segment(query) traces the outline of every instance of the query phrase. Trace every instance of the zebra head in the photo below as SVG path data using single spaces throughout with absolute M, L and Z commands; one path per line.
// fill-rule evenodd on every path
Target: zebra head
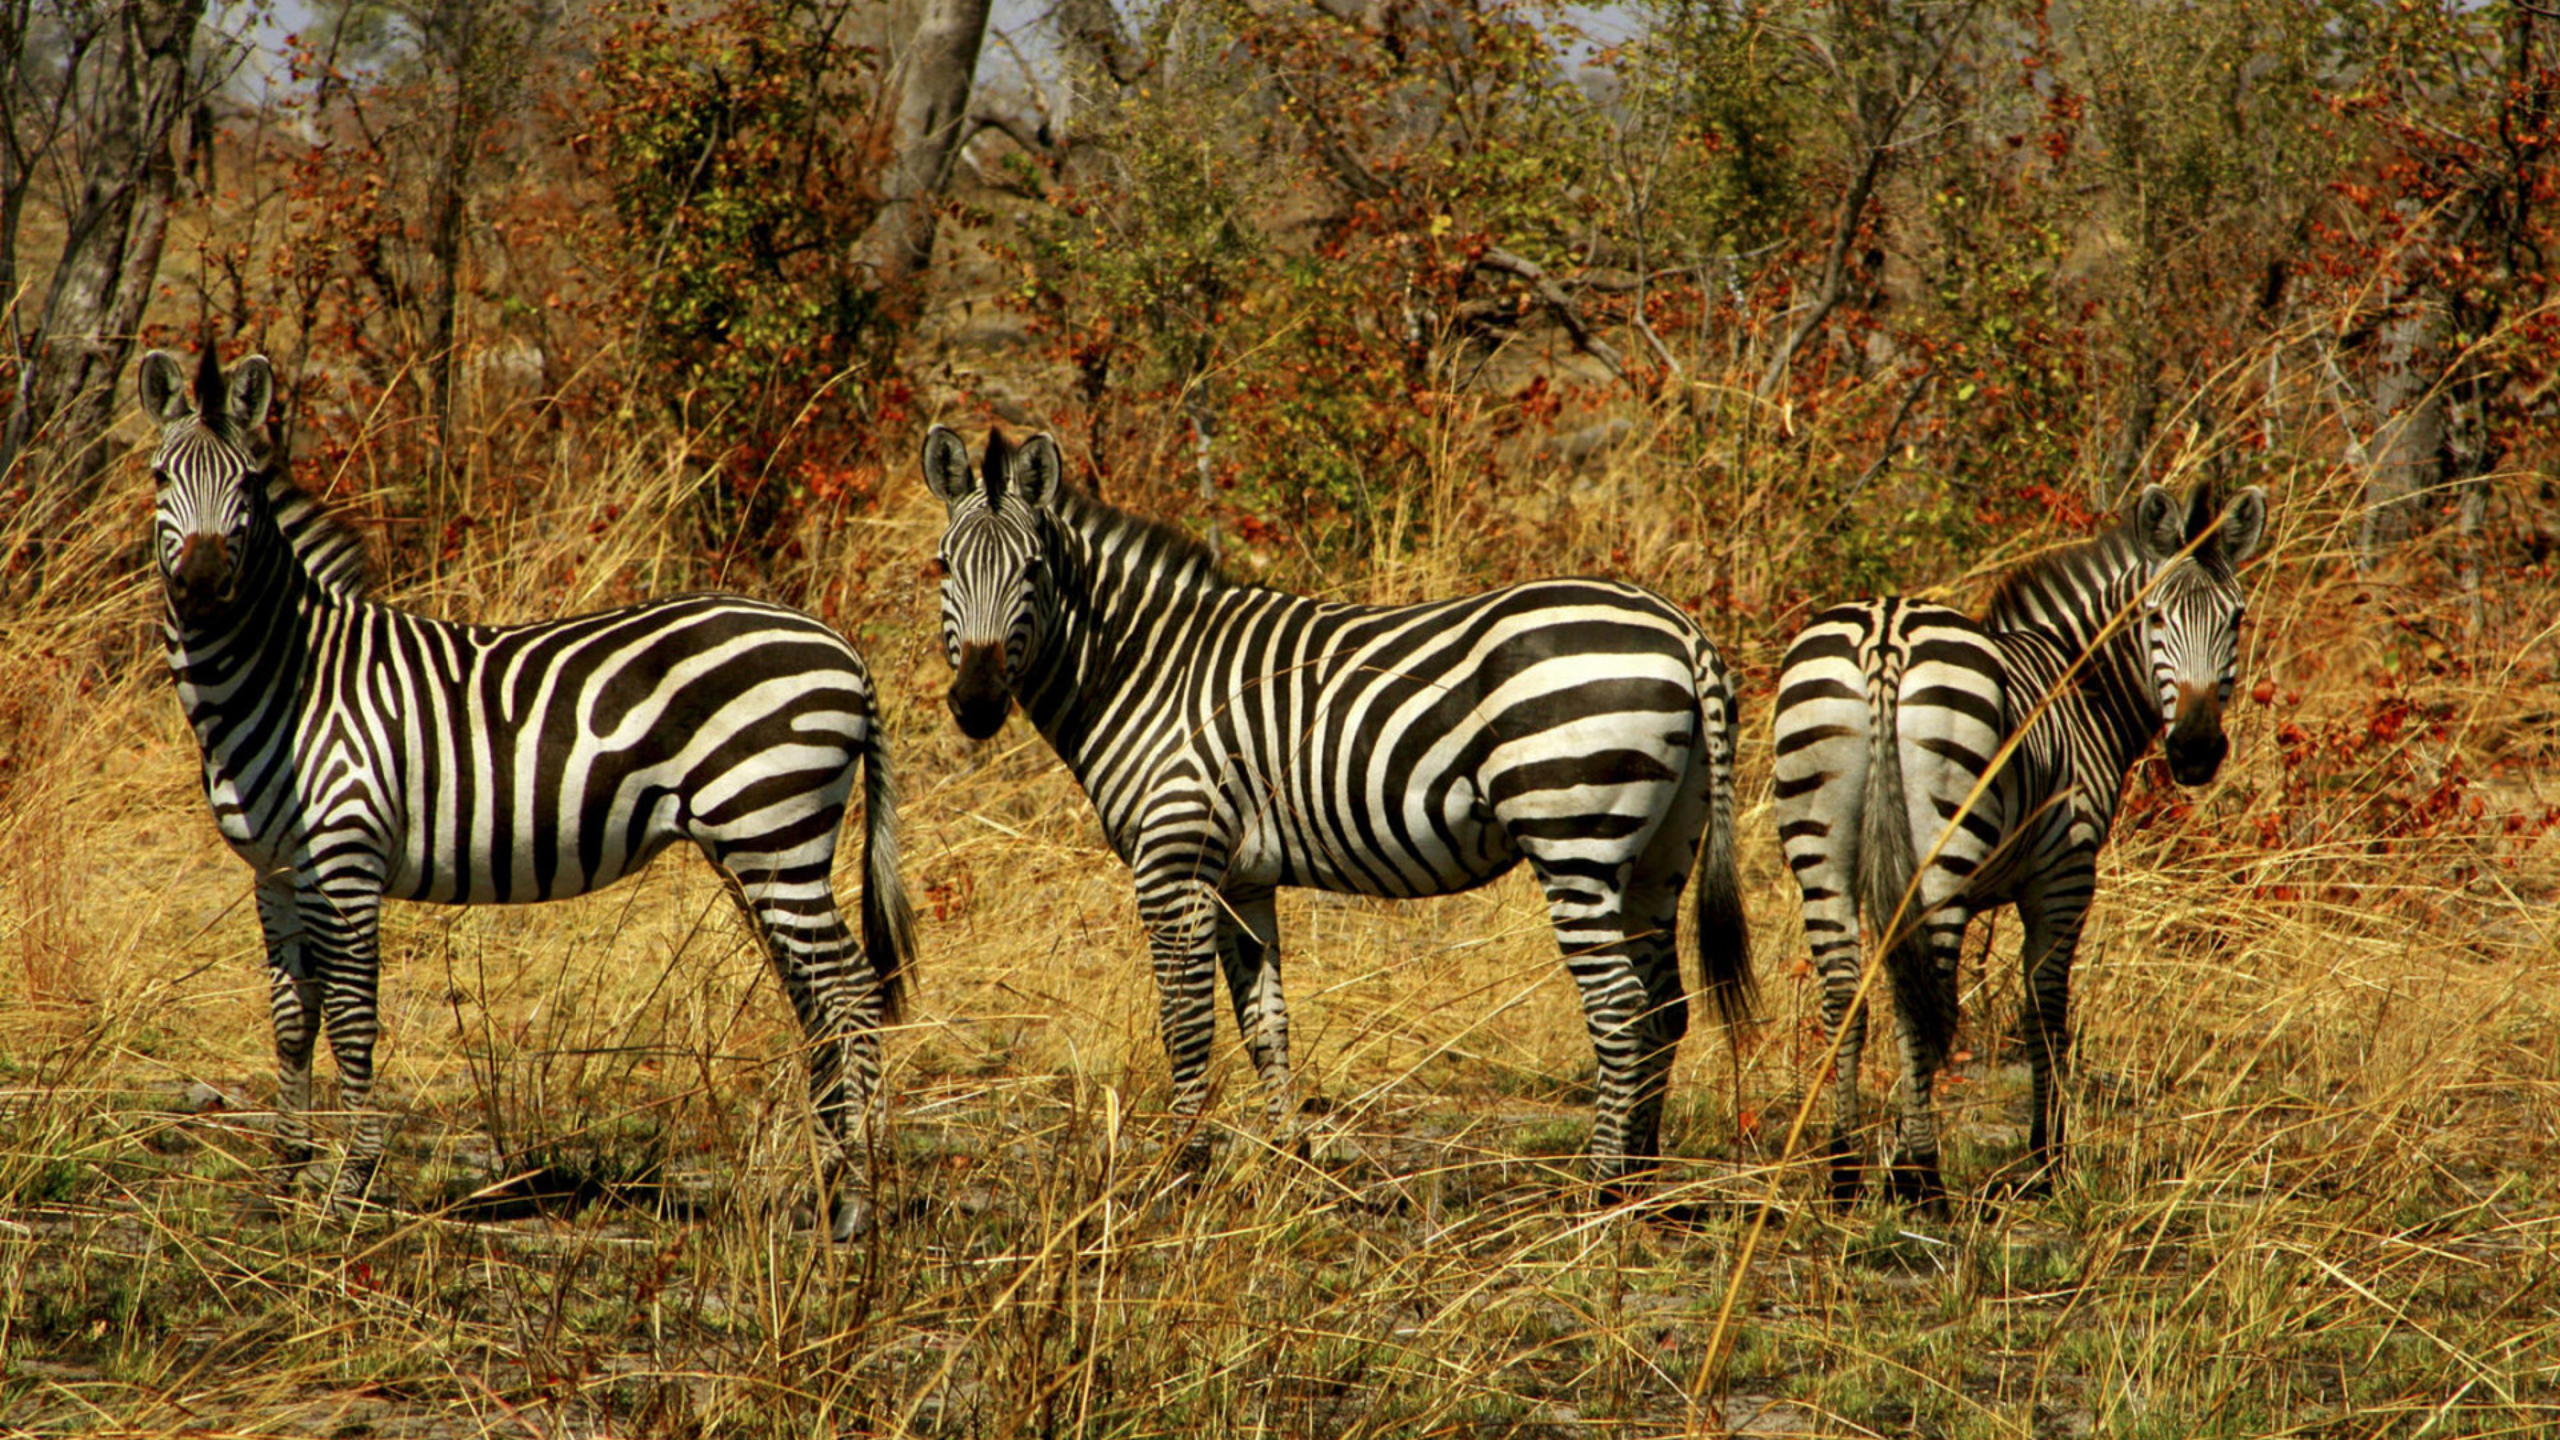
M 926 439 L 922 463 L 929 488 L 947 506 L 947 526 L 935 564 L 941 578 L 942 629 L 947 657 L 956 674 L 946 700 L 961 731 L 975 739 L 990 738 L 1002 727 L 1026 666 L 1039 647 L 1046 524 L 1060 492 L 1061 464 L 1058 449 L 1047 434 L 1037 434 L 1017 449 L 991 432 L 981 473 L 973 474 L 965 444 L 950 428 L 935 426 Z
M 2239 624 L 2245 608 L 2235 572 L 2260 544 L 2266 513 L 2265 491 L 2255 487 L 2242 491 L 2224 508 L 2214 487 L 2200 487 L 2184 506 L 2163 486 L 2148 486 L 2139 500 L 2131 536 L 2144 564 L 2147 582 L 2138 596 L 2140 638 L 2157 688 L 2165 753 L 2173 779 L 2184 786 L 2212 780 L 2229 749 L 2221 721 L 2236 675 Z
M 214 349 L 206 346 L 190 391 L 180 360 L 165 350 L 144 355 L 136 377 L 140 409 L 162 431 L 151 462 L 156 485 L 155 555 L 174 614 L 183 622 L 200 625 L 217 619 L 236 599 L 265 498 L 262 463 L 253 448 L 273 396 L 272 372 L 265 357 L 252 355 L 233 368 L 227 387 Z

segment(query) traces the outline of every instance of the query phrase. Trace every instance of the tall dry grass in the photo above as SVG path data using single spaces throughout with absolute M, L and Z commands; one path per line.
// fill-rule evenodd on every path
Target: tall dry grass
M 157 667 L 153 592 L 133 567 L 148 481 L 128 472 L 65 603 L 1 619 L 0 1032 L 0 1425 L 32 1431 L 389 1434 L 1365 1435 L 2546 1433 L 2560 1425 L 2555 1186 L 2554 843 L 2497 824 L 2553 804 L 2552 593 L 2492 593 L 2478 618 L 2424 547 L 2376 571 L 2350 564 L 2352 482 L 2308 457 L 2273 472 L 2276 533 L 2253 586 L 2248 672 L 2277 693 L 2236 707 L 2233 762 L 2203 792 L 2172 797 L 2138 781 L 2080 964 L 2073 1170 L 2052 1200 L 1962 1211 L 1952 1223 L 1809 1207 L 1810 1173 L 1778 1147 L 1822 1049 L 1792 896 L 1767 827 L 1766 707 L 1790 581 L 1823 542 L 1779 465 L 1731 495 L 1700 495 L 1636 438 L 1594 470 L 1523 474 L 1493 505 L 1469 488 L 1479 444 L 1458 423 L 1359 573 L 1326 575 L 1301 555 L 1238 563 L 1303 588 L 1394 601 L 1547 570 L 1612 570 L 1698 601 L 1750 681 L 1742 843 L 1768 1014 L 1737 1047 L 1702 1027 L 1677 1071 L 1660 1205 L 1596 1209 L 1581 1184 L 1592 1067 L 1579 1011 L 1530 884 L 1403 906 L 1293 893 L 1280 904 L 1299 1064 L 1324 1113 L 1305 1160 L 1267 1147 L 1245 1067 L 1223 1062 L 1230 1138 L 1211 1177 L 1185 1190 L 1168 1169 L 1163 1068 L 1130 890 L 1077 791 L 1027 729 L 972 747 L 943 723 L 929 556 L 940 515 L 910 477 L 824 548 L 817 602 L 865 646 L 887 696 L 926 940 L 918 1005 L 889 1047 L 897 1224 L 867 1244 L 830 1250 L 804 1226 L 809 1157 L 796 1027 L 708 868 L 681 856 L 606 894 L 542 908 L 388 913 L 382 1064 L 401 1214 L 357 1222 L 260 1206 L 271 1059 L 249 879 L 206 821 L 191 742 Z M 682 436 L 566 436 L 535 499 L 394 599 L 457 618 L 528 619 L 688 584 Z M 2018 995 L 2011 924 L 1966 969 L 1965 1062 L 1947 1082 L 1953 1182 L 1965 1188 L 2020 1145 L 2025 1074 L 2003 1047 Z M 2388 814 L 2459 752 L 2476 784 L 2427 824 Z M 1730 1354 L 1701 1365 L 1727 1292 L 1737 1299 Z M 2421 721 L 2380 723 L 2381 676 Z

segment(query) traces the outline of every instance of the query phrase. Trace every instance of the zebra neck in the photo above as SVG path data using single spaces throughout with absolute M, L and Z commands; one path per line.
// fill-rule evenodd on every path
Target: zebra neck
M 240 601 L 214 623 L 193 623 L 181 620 L 172 608 L 164 610 L 163 627 L 168 663 L 191 707 L 199 700 L 219 701 L 246 691 L 263 693 L 293 680 L 307 623 L 299 613 L 305 603 L 323 595 L 287 551 L 280 537 L 270 534 L 251 547 L 252 558 L 237 582 Z
M 2146 576 L 2128 540 L 2118 531 L 2035 562 L 2002 582 L 1984 616 L 1985 625 L 1995 631 L 2030 630 L 2052 640 L 2077 668 L 2076 690 L 2120 779 L 2150 745 L 2160 726 L 2135 603 Z
M 1041 647 L 1031 658 L 1016 694 L 1026 713 L 1080 780 L 1102 763 L 1104 749 L 1149 721 L 1151 707 L 1170 702 L 1172 688 L 1158 682 L 1181 660 L 1186 638 L 1205 607 L 1236 586 L 1219 573 L 1204 547 L 1171 529 L 1072 495 L 1064 498 L 1046 537 L 1048 581 L 1041 600 Z

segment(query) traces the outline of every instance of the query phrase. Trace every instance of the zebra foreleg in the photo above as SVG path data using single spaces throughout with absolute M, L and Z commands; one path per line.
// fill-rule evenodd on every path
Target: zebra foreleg
M 379 1026 L 379 892 L 371 887 L 358 892 L 323 893 L 304 915 L 327 1036 L 339 1073 L 341 1106 L 351 1127 L 347 1155 L 333 1191 L 332 1206 L 344 1214 L 370 1204 L 389 1206 L 389 1195 L 377 1192 L 376 1180 L 385 1149 L 387 1118 L 371 1101 Z
M 322 1024 L 321 988 L 311 969 L 296 894 L 290 876 L 261 880 L 255 893 L 268 955 L 273 1039 L 278 1068 L 278 1094 L 275 1142 L 279 1170 L 276 1187 L 278 1194 L 291 1195 L 305 1178 L 315 1154 L 310 1119 L 313 1059 Z
M 1228 909 L 1219 916 L 1217 945 L 1233 1011 L 1248 1054 L 1265 1092 L 1267 1118 L 1274 1143 L 1286 1147 L 1296 1144 L 1292 1069 L 1289 1050 L 1289 1021 L 1283 995 L 1274 890 L 1266 889 L 1227 892 Z
M 1157 880 L 1142 878 L 1139 896 L 1140 921 L 1148 934 L 1152 965 L 1159 992 L 1160 1034 L 1169 1059 L 1172 1110 L 1181 1134 L 1178 1165 L 1194 1174 L 1206 1170 L 1212 1149 L 1205 1123 L 1214 1036 L 1218 903 L 1209 885 L 1191 874 L 1197 867 L 1184 863 L 1181 878 Z M 1155 874 L 1153 866 L 1140 869 L 1143 878 Z

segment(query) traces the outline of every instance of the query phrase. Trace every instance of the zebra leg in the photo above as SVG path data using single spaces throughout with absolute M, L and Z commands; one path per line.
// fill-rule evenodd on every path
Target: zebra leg
M 1951 905 L 1932 911 L 1923 923 L 1919 947 L 1899 951 L 1891 957 L 1903 1068 L 1899 1129 L 1888 1180 L 1896 1201 L 1928 1211 L 1942 1212 L 1946 1203 L 1934 1106 L 1934 1083 L 1951 1050 L 1957 1017 L 1957 965 L 1968 915 L 1964 909 Z
M 2031 1114 L 2028 1152 L 2014 1188 L 2026 1194 L 2044 1194 L 2060 1171 L 2064 1153 L 2064 1115 L 2071 1053 L 2068 1023 L 2070 974 L 2086 917 L 2093 874 L 2084 857 L 2062 875 L 2048 877 L 2047 882 L 2020 899 L 2026 1047 L 2031 1073 Z
M 1859 1083 L 1868 1012 L 1864 1003 L 1854 1003 L 1862 973 L 1857 880 L 1872 725 L 1858 646 L 1818 636 L 1807 655 L 1805 638 L 1791 648 L 1778 704 L 1773 806 L 1782 852 L 1800 890 L 1805 938 L 1821 988 L 1820 1013 L 1825 1036 L 1833 1043 L 1830 1080 L 1829 1195 L 1836 1207 L 1853 1204 L 1863 1184 L 1864 1141 Z
M 804 1033 L 819 1175 L 819 1202 L 833 1240 L 841 1243 L 871 1232 L 877 1222 L 873 1183 L 885 1114 L 880 1075 L 884 1000 L 876 978 L 843 921 L 824 865 L 753 877 L 731 868 L 739 898 L 764 942 L 778 978 Z
M 1634 1131 L 1656 1046 L 1647 987 L 1632 959 L 1623 915 L 1625 866 L 1605 866 L 1573 855 L 1550 856 L 1532 848 L 1529 861 L 1547 894 L 1551 921 L 1582 1002 L 1597 1061 L 1598 1089 L 1591 1153 L 1595 1177 L 1607 1195 L 1618 1190 L 1632 1168 Z
M 1689 1006 L 1678 958 L 1679 899 L 1696 859 L 1699 832 L 1708 819 L 1703 785 L 1686 791 L 1657 830 L 1635 868 L 1622 901 L 1629 961 L 1644 992 L 1643 1041 L 1638 1084 L 1629 1111 L 1626 1146 L 1630 1164 L 1641 1165 L 1659 1158 L 1661 1121 L 1678 1047 L 1688 1028 Z
M 363 888 L 344 887 L 307 898 L 302 912 L 328 1040 L 339 1072 L 342 1108 L 348 1116 L 350 1132 L 347 1156 L 334 1188 L 333 1207 L 347 1213 L 367 1204 L 389 1205 L 388 1196 L 377 1194 L 375 1182 L 385 1148 L 387 1117 L 371 1103 L 379 1025 L 379 883 L 369 874 Z
M 1159 996 L 1161 1038 L 1169 1058 L 1172 1109 L 1183 1137 L 1177 1163 L 1188 1172 L 1206 1169 L 1212 1148 L 1204 1123 L 1213 1046 L 1219 906 L 1210 884 L 1196 877 L 1197 865 L 1179 864 L 1176 878 L 1161 878 L 1168 866 L 1147 865 L 1141 860 L 1138 908 L 1148 939 Z
M 273 1038 L 278 1067 L 278 1094 L 275 1142 L 279 1165 L 277 1192 L 289 1194 L 299 1187 L 315 1155 L 309 1116 L 312 1085 L 312 1062 L 321 1027 L 321 983 L 312 972 L 294 882 L 288 874 L 261 878 L 255 894 L 268 957 Z
M 1282 990 L 1274 890 L 1267 887 L 1226 893 L 1231 911 L 1219 914 L 1216 943 L 1233 1010 L 1250 1059 L 1264 1087 L 1268 1119 L 1275 1143 L 1291 1144 L 1295 1110 L 1289 1048 L 1289 1022 Z

